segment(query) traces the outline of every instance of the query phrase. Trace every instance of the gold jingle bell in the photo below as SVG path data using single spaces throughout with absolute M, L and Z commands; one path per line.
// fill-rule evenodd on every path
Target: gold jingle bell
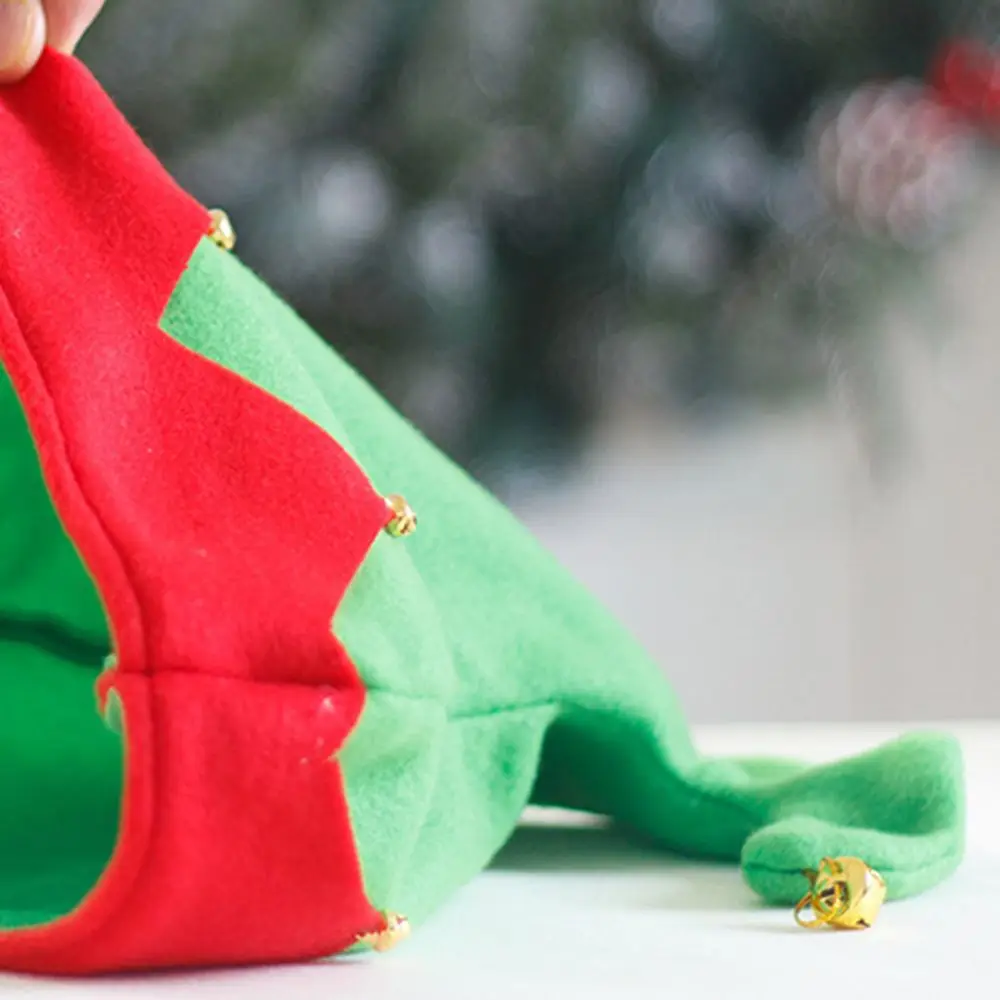
M 226 212 L 220 209 L 211 209 L 209 213 L 211 224 L 209 236 L 217 246 L 226 251 L 232 251 L 236 244 L 236 232 Z
M 799 926 L 809 929 L 828 927 L 852 930 L 867 929 L 873 926 L 886 896 L 886 885 L 880 874 L 856 857 L 823 858 L 816 871 L 807 870 L 803 873 L 810 880 L 810 889 L 795 908 L 794 915 Z M 813 920 L 805 918 L 806 912 L 812 910 Z
M 385 529 L 388 534 L 395 538 L 402 538 L 412 535 L 417 529 L 417 516 L 406 500 L 398 495 L 390 495 L 384 498 L 391 517 Z
M 389 951 L 408 937 L 411 930 L 411 925 L 406 917 L 396 913 L 387 913 L 383 915 L 385 926 L 382 930 L 358 936 L 356 943 L 368 947 L 377 952 L 384 952 Z

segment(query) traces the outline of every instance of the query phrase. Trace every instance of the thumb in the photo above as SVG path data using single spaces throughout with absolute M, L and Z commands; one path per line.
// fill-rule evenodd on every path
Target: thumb
M 0 0 L 0 83 L 7 83 L 19 79 L 29 71 L 37 61 L 45 44 L 46 32 L 46 21 L 40 0 Z

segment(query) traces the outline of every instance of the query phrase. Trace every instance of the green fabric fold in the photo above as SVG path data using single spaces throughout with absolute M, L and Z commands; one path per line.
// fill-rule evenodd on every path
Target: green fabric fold
M 421 527 L 412 539 L 379 539 L 344 600 L 334 625 L 370 691 L 365 714 L 340 756 L 368 889 L 374 903 L 421 919 L 485 866 L 507 840 L 528 802 L 574 808 L 610 816 L 672 852 L 742 863 L 749 885 L 769 902 L 792 903 L 808 888 L 802 871 L 829 855 L 857 855 L 881 871 L 894 898 L 922 891 L 944 878 L 961 860 L 963 841 L 962 757 L 953 739 L 933 734 L 915 734 L 850 760 L 815 768 L 787 762 L 711 760 L 700 756 L 663 672 L 609 614 L 548 555 L 511 514 L 430 444 L 241 264 L 206 241 L 197 251 L 164 316 L 164 329 L 195 351 L 253 381 L 325 428 L 358 460 L 381 492 L 402 492 L 418 512 Z

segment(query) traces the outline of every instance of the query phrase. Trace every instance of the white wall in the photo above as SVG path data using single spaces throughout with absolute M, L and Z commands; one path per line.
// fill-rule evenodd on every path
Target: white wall
M 629 420 L 611 429 L 576 483 L 522 505 L 518 512 L 533 530 L 634 629 L 665 668 L 696 721 L 850 719 L 908 720 L 1000 716 L 1000 371 L 1000 187 L 973 231 L 946 255 L 941 267 L 942 315 L 953 327 L 942 350 L 931 348 L 912 308 L 894 307 L 885 324 L 893 343 L 906 445 L 895 478 L 879 485 L 869 477 L 848 415 L 831 402 L 791 415 L 747 417 L 726 430 L 684 436 Z

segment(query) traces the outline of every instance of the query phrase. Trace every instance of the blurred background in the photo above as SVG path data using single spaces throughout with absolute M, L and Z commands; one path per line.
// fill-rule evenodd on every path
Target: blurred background
M 690 715 L 697 721 L 929 720 L 1000 715 L 1000 354 L 996 317 L 1000 296 L 1000 183 L 994 142 L 1000 119 L 1000 0 L 271 0 L 111 0 L 80 52 L 154 150 L 201 201 L 226 208 L 239 231 L 238 253 L 431 438 L 503 499 L 641 638 L 666 669 Z

